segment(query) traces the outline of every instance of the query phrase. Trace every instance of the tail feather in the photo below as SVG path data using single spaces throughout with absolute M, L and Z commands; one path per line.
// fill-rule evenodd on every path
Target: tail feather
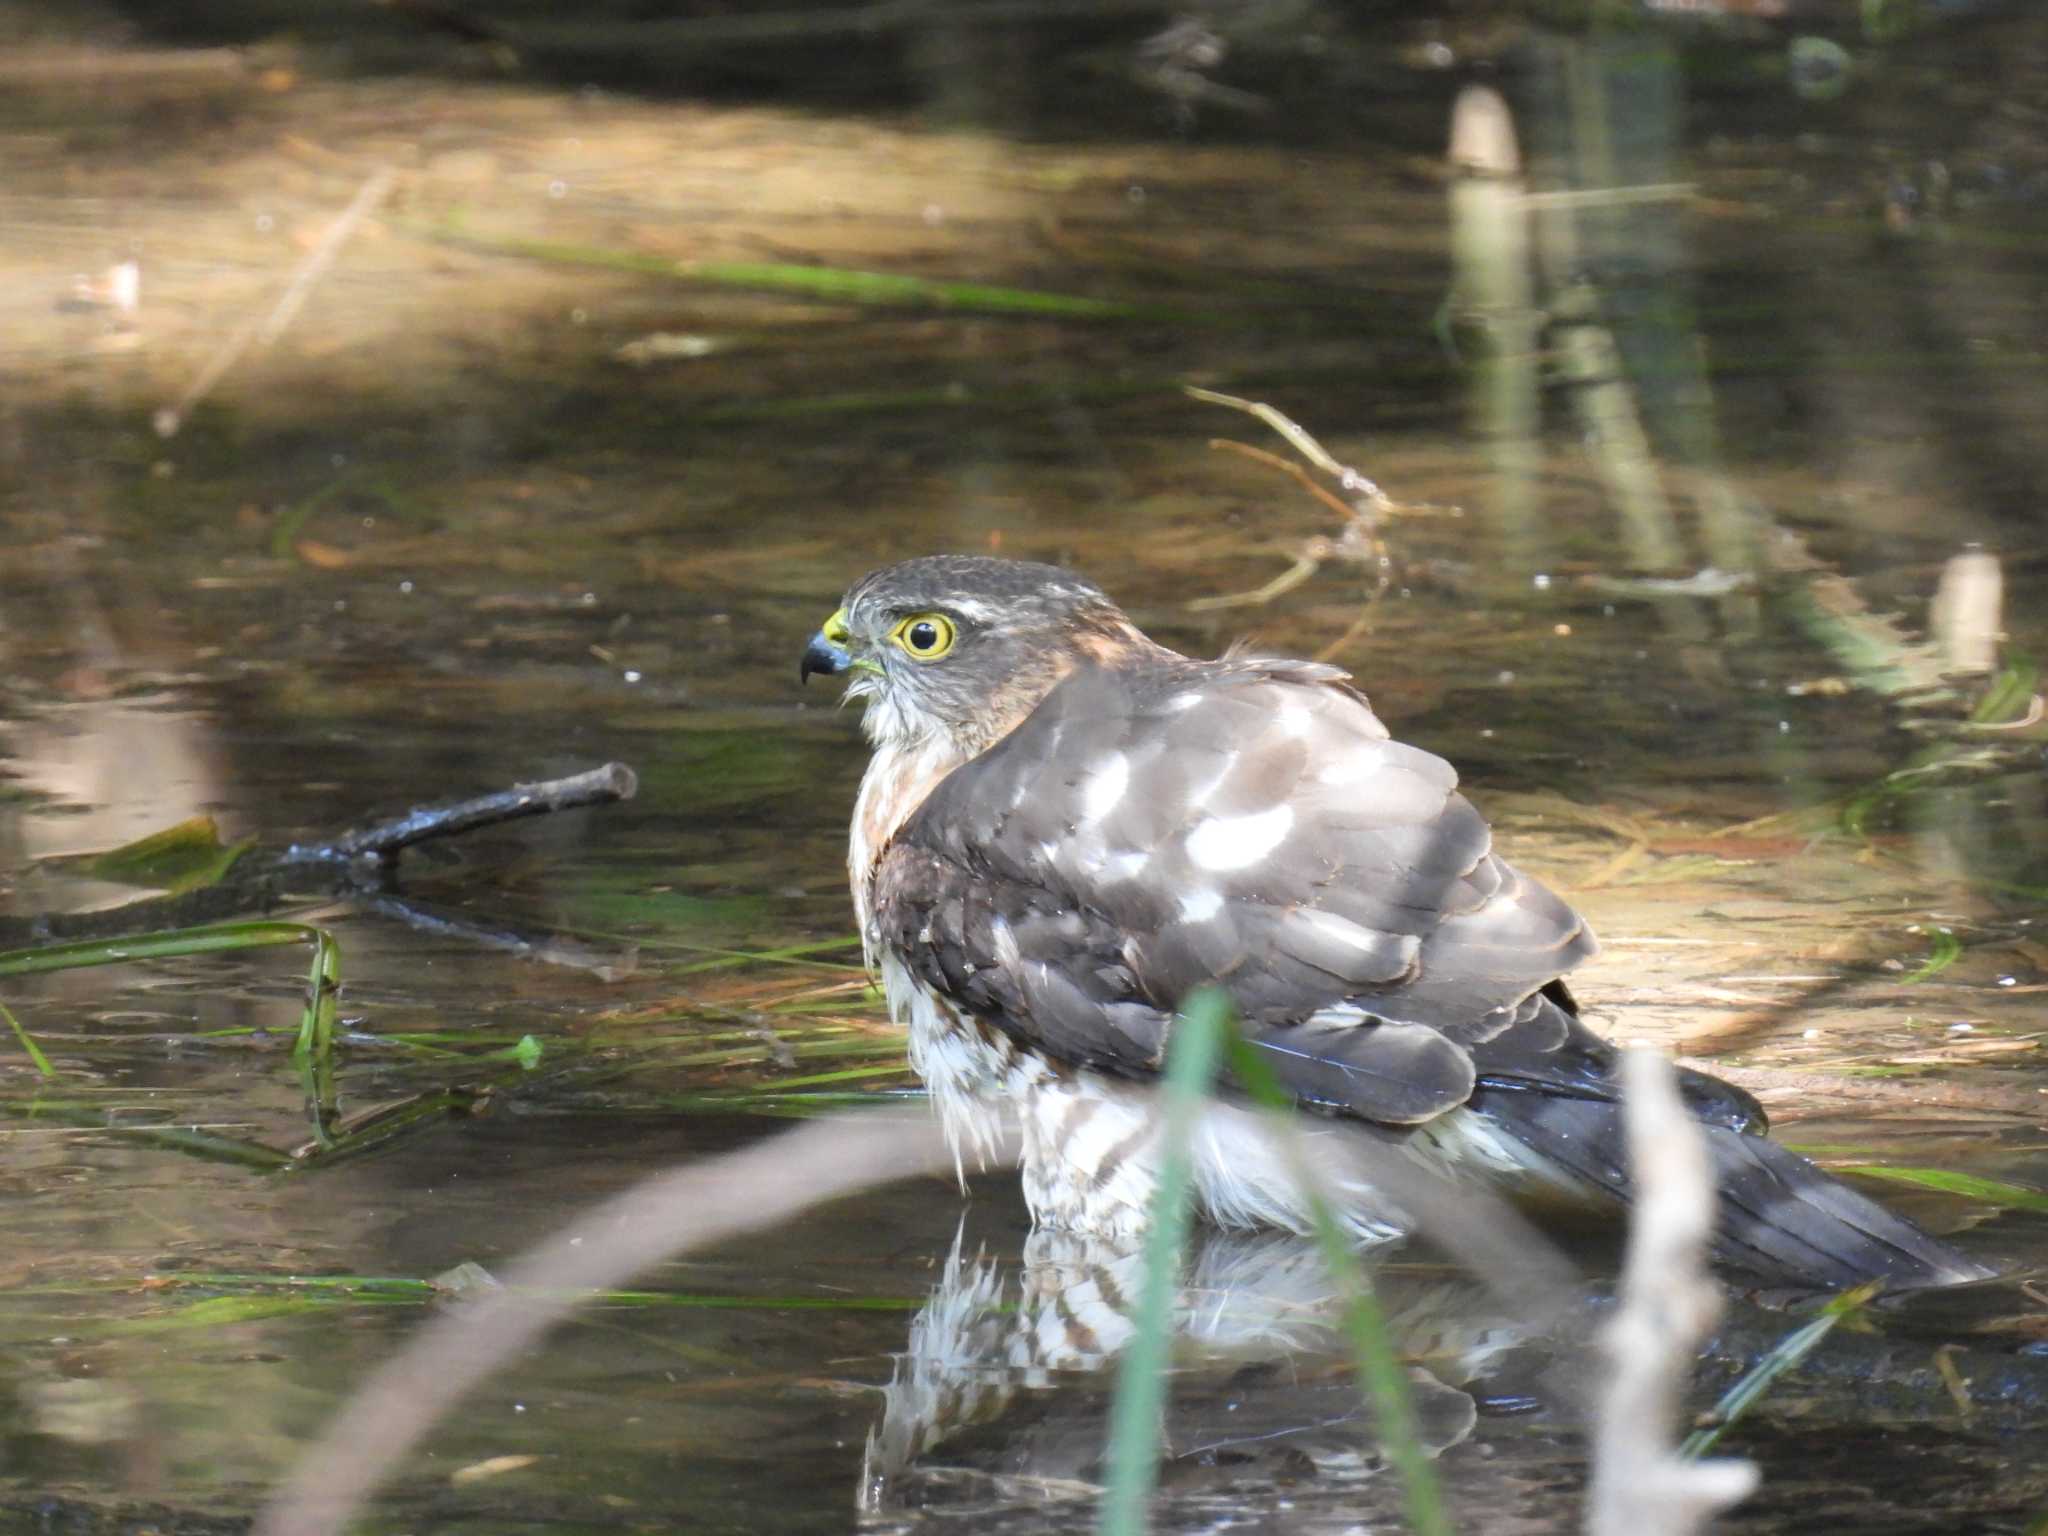
M 1882 1278 L 1892 1290 L 1987 1278 L 1992 1271 L 1779 1145 L 1762 1137 L 1712 1126 L 1707 1134 L 1721 1201 L 1716 1250 L 1727 1263 L 1768 1275 L 1785 1272 L 1835 1289 Z
M 1990 1277 L 1989 1269 L 1759 1134 L 1724 1123 L 1703 1123 L 1720 1199 L 1714 1254 L 1723 1265 L 1772 1282 L 1835 1289 L 1882 1279 L 1890 1290 L 1943 1285 Z M 1631 1198 L 1620 1105 L 1610 1101 L 1495 1088 L 1475 1093 L 1470 1107 L 1534 1154 L 1539 1182 L 1577 1187 L 1582 1194 L 1624 1202 Z

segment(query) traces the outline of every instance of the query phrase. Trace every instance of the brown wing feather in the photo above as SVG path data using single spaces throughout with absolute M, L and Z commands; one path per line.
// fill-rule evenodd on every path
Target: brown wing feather
M 1214 980 L 1227 987 L 1284 1081 L 1301 1097 L 1395 1124 L 1425 1120 L 1469 1098 L 1476 1078 L 1471 1047 L 1510 1032 L 1522 1058 L 1561 1046 L 1568 1018 L 1539 989 L 1593 951 L 1592 939 L 1569 906 L 1492 855 L 1488 830 L 1441 759 L 1389 740 L 1383 726 L 1334 668 L 1235 659 L 1126 672 L 1086 671 L 1066 680 L 1010 737 L 948 777 L 904 827 L 879 868 L 873 901 L 883 943 L 931 985 L 1020 1040 L 1067 1062 L 1136 1075 L 1157 1071 L 1170 1012 L 1194 988 Z

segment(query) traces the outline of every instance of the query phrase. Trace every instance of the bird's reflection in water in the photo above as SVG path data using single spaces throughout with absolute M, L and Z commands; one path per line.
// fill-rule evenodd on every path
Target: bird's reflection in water
M 973 1252 L 959 1236 L 912 1328 L 869 1435 L 858 1502 L 870 1533 L 943 1519 L 974 1520 L 976 1532 L 1089 1529 L 1100 1485 L 1118 1359 L 1133 1335 L 1143 1262 L 1135 1244 L 1037 1229 L 1014 1260 Z M 1201 1230 L 1192 1239 L 1174 1309 L 1175 1362 L 1162 1439 L 1161 1493 L 1183 1505 L 1175 1526 L 1245 1525 L 1284 1512 L 1288 1530 L 1346 1532 L 1399 1521 L 1401 1502 L 1341 1335 L 1341 1298 L 1312 1239 Z M 1460 1509 L 1492 1530 L 1530 1519 L 1575 1522 L 1582 1495 L 1585 1415 L 1600 1392 L 1603 1354 L 1589 1343 L 1612 1304 L 1612 1284 L 1596 1278 L 1538 1311 L 1405 1247 L 1360 1255 L 1409 1378 L 1425 1449 L 1442 1457 Z M 2037 1274 L 1884 1298 L 1778 1381 L 1770 1414 L 1829 1433 L 1878 1421 L 1952 1431 L 1961 1411 L 1951 1376 L 1969 1382 L 1969 1422 L 1980 1431 L 2035 1435 L 2048 1412 L 2048 1345 L 2043 1339 Z M 1820 1297 L 1732 1291 L 1719 1331 L 1701 1356 L 1691 1398 L 1699 1409 L 1780 1347 Z M 1773 1439 L 1751 1435 L 1743 1449 L 1767 1453 Z M 1928 1364 L 1937 1351 L 1956 1368 L 1946 1374 Z
M 864 1515 L 881 1522 L 912 1507 L 1031 1503 L 1097 1495 L 1117 1358 L 1132 1339 L 1143 1264 L 1137 1245 L 1042 1229 L 1029 1235 L 1015 1269 L 955 1244 L 929 1300 L 917 1315 L 868 1443 L 859 1502 Z M 1176 1366 L 1165 1425 L 1162 1488 L 1186 1494 L 1222 1486 L 1358 1483 L 1375 1478 L 1384 1460 L 1342 1338 L 1341 1299 L 1314 1241 L 1289 1234 L 1205 1231 L 1191 1244 L 1173 1314 Z M 1502 1377 L 1540 1369 L 1533 1330 L 1516 1325 L 1497 1296 L 1448 1269 L 1409 1261 L 1377 1265 L 1370 1277 L 1409 1377 L 1424 1445 L 1434 1456 L 1470 1437 L 1484 1404 L 1528 1398 L 1500 1388 Z

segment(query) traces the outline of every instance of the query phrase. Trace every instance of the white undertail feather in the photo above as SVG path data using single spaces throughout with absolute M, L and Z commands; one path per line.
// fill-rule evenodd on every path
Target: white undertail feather
M 877 965 L 892 1018 L 908 1027 L 908 1061 L 927 1088 L 955 1158 L 956 1172 L 964 1190 L 966 1157 L 970 1150 L 979 1166 L 991 1155 L 1006 1112 L 1024 1098 L 1033 1077 L 1050 1075 L 1051 1067 L 1008 1046 L 1007 1042 L 971 1023 L 964 1025 L 949 1005 L 915 979 L 896 956 L 883 951 Z

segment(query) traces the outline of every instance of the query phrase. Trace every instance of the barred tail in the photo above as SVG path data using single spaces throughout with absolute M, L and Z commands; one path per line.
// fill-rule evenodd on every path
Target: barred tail
M 1765 1137 L 1711 1126 L 1707 1136 L 1721 1197 L 1716 1246 L 1719 1258 L 1730 1265 L 1771 1277 L 1783 1273 L 1830 1288 L 1840 1288 L 1882 1277 L 1890 1290 L 1942 1285 L 1989 1277 L 1994 1272 Z
M 1765 1137 L 1727 1124 L 1703 1124 L 1720 1198 L 1714 1257 L 1727 1267 L 1764 1280 L 1833 1290 L 1881 1278 L 1890 1289 L 1936 1286 L 1986 1278 L 1996 1273 Z M 1475 1093 L 1470 1107 L 1533 1154 L 1530 1171 L 1537 1182 L 1622 1201 L 1631 1198 L 1620 1106 L 1612 1102 L 1492 1086 Z

